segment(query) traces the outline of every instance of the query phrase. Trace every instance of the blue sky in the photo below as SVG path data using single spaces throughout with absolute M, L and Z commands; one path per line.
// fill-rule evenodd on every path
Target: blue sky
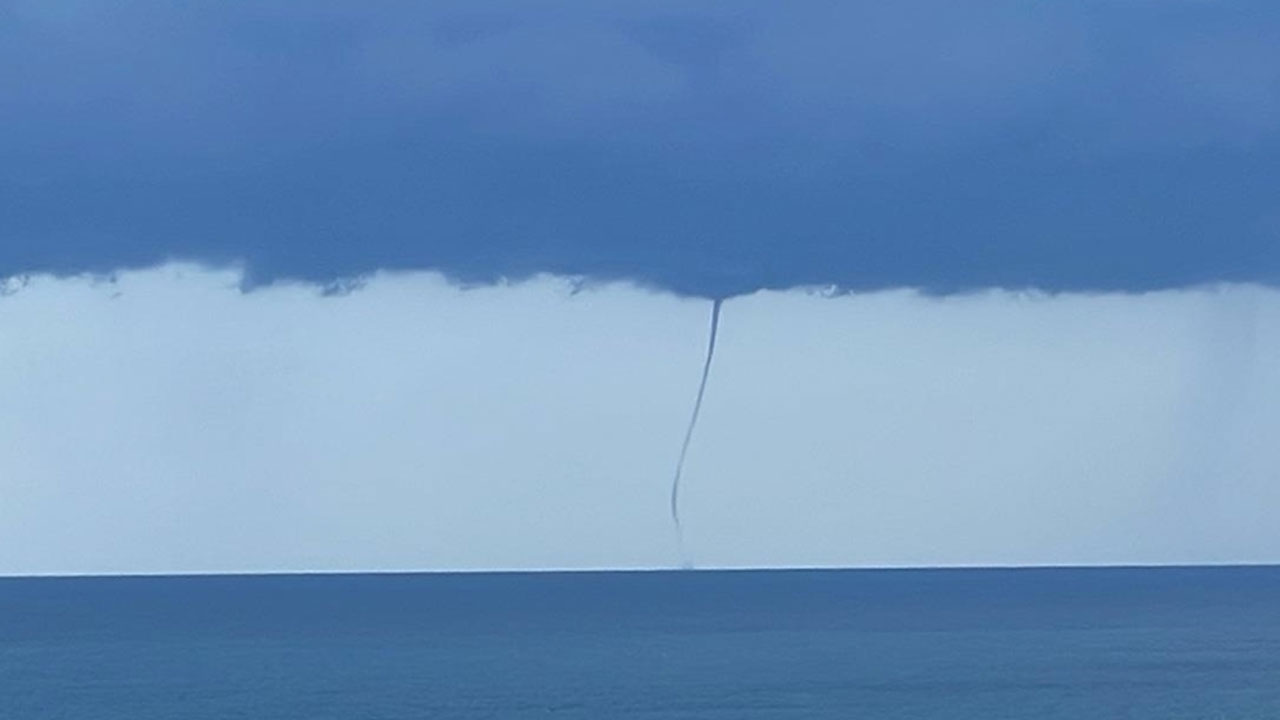
M 0 6 L 0 88 L 6 106 L 0 153 L 0 274 L 102 272 L 178 259 L 243 265 L 252 284 L 288 277 L 328 282 L 385 269 L 435 269 L 469 282 L 545 272 L 638 282 L 699 296 L 734 295 L 764 288 L 835 284 L 852 290 L 906 286 L 942 292 L 987 286 L 1132 291 L 1222 281 L 1275 282 L 1280 263 L 1280 8 L 1271 2 L 1127 1 L 950 3 L 568 2 L 538 9 L 519 3 L 52 3 L 11 0 Z
M 122 274 L 116 282 L 37 276 L 0 303 L 0 574 L 29 573 L 675 567 L 682 561 L 667 506 L 673 468 L 705 351 L 708 303 L 614 284 L 576 292 L 563 277 L 464 290 L 433 274 L 378 275 L 352 294 L 326 298 L 303 284 L 278 284 L 243 294 L 237 272 L 171 266 Z M 1234 285 L 1223 289 L 1134 294 L 1035 294 L 996 292 L 930 297 L 904 291 L 827 296 L 797 292 L 762 293 L 725 302 L 716 361 L 681 487 L 686 556 L 700 567 L 990 565 L 1274 562 L 1280 559 L 1280 480 L 1280 291 Z
M 711 298 L 727 298 L 704 408 L 681 484 L 686 553 L 698 566 L 1064 564 L 1278 562 L 1280 443 L 1280 4 L 1269 1 L 699 2 L 199 2 L 0 1 L 0 573 L 672 567 L 682 562 L 667 507 L 672 471 L 701 371 Z

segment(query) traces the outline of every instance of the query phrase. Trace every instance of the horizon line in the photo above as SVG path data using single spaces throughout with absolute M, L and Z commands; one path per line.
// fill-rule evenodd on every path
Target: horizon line
M 694 573 L 829 572 L 913 572 L 1101 570 L 1280 569 L 1280 561 L 1262 562 L 1128 563 L 1014 564 L 882 565 L 849 566 L 837 565 L 748 566 L 730 565 L 686 568 L 670 566 L 641 567 L 539 568 L 415 569 L 331 570 L 248 570 L 173 572 L 97 572 L 75 573 L 0 573 L 0 580 L 47 579 L 136 579 L 318 577 L 506 575 L 553 575 Z

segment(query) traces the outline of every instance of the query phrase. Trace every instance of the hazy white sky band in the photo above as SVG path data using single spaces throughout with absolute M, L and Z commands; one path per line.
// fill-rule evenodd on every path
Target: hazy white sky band
M 121 275 L 116 282 L 38 277 L 0 299 L 0 574 L 57 573 L 648 567 L 680 563 L 667 507 L 669 481 L 699 375 L 710 304 L 618 285 L 572 293 L 570 282 L 552 277 L 496 288 L 458 289 L 434 274 L 380 275 L 352 294 L 326 298 L 308 286 L 277 286 L 241 293 L 236 273 L 170 266 Z M 689 551 L 699 566 L 1280 562 L 1280 441 L 1280 293 L 1253 287 L 1224 287 L 1140 295 L 1046 296 L 1002 291 L 933 299 L 907 291 L 828 297 L 806 292 L 766 293 L 728 301 L 700 426 L 686 468 L 682 512 Z

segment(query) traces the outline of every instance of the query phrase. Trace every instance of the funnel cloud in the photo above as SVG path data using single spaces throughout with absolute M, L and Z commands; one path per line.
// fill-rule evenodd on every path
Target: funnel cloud
M 679 512 L 679 490 L 686 458 L 697 424 L 714 356 L 718 332 L 719 320 L 723 300 L 717 299 L 712 302 L 711 317 L 707 349 L 700 379 L 693 407 L 682 442 L 671 486 L 670 503 L 670 511 L 680 547 L 683 564 L 687 567 L 692 565 L 684 544 L 683 528 Z

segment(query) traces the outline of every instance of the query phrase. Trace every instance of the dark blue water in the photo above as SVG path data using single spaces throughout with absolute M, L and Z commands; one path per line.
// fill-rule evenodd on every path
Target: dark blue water
M 1135 719 L 1280 718 L 1280 568 L 724 572 L 0 579 L 0 718 L 307 718 L 1128 718 Z

